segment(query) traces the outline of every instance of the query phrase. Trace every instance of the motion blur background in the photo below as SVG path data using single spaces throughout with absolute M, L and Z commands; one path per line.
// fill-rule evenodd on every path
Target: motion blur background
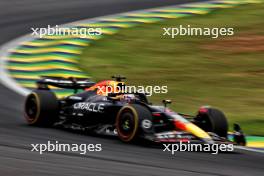
M 264 85 L 263 57 L 264 45 L 263 26 L 264 8 L 263 4 L 250 4 L 228 9 L 220 9 L 204 15 L 196 15 L 186 18 L 166 20 L 155 24 L 143 24 L 135 28 L 123 29 L 115 35 L 106 37 L 84 49 L 80 57 L 79 67 L 96 81 L 109 78 L 112 74 L 121 74 L 127 76 L 129 85 L 167 85 L 169 90 L 168 94 L 157 94 L 150 98 L 153 102 L 158 103 L 164 98 L 173 100 L 172 109 L 187 113 L 195 113 L 200 105 L 211 105 L 223 110 L 231 123 L 239 122 L 247 134 L 264 135 L 263 124 Z M 53 129 L 36 128 L 27 126 L 23 118 L 23 105 L 24 97 L 8 89 L 5 85 L 0 85 L 0 175 L 127 175 L 241 175 L 263 175 L 263 158 L 261 154 L 244 151 L 239 151 L 234 153 L 214 155 L 203 153 L 197 153 L 179 152 L 175 157 L 167 154 L 158 149 L 122 144 L 119 140 L 89 136 Z M 43 27 L 71 22 L 82 19 L 148 8 L 164 6 L 197 1 L 198 0 L 143 0 L 139 1 L 131 0 L 45 0 L 15 0 L 11 1 L 1 0 L 0 5 L 0 45 L 30 32 L 30 27 Z M 45 143 L 49 140 L 57 140 L 63 143 L 102 143 L 103 152 L 82 156 L 74 153 L 49 153 L 42 155 L 30 151 L 30 143 Z M 172 39 L 163 35 L 162 27 L 176 27 L 180 25 L 190 25 L 194 27 L 232 27 L 236 30 L 233 37 L 221 37 L 217 39 L 201 36 L 183 36 Z

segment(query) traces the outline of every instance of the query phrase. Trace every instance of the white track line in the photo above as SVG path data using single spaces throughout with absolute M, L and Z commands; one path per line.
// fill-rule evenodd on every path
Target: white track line
M 0 49 L 0 80 L 3 85 L 12 90 L 24 96 L 26 96 L 29 92 L 29 90 L 21 86 L 13 79 L 12 79 L 8 73 L 8 71 L 6 68 L 6 64 L 8 60 L 10 54 L 10 50 L 15 48 L 19 46 L 22 42 L 30 41 L 34 38 L 30 35 L 25 35 L 25 36 L 15 39 L 11 41 L 6 44 L 2 45 Z
M 233 148 L 238 149 L 244 150 L 248 151 L 260 153 L 264 154 L 264 150 L 260 150 L 252 148 L 241 146 L 236 146 Z

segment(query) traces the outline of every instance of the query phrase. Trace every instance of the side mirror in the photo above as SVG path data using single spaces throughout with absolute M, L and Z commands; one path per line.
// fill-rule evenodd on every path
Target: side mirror
M 165 108 L 167 107 L 167 104 L 171 104 L 173 102 L 170 100 L 163 100 L 162 103 L 163 103 Z

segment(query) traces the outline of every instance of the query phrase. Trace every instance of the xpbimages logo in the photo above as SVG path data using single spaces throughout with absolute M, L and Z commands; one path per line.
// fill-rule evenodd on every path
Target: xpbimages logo
M 124 93 L 142 93 L 147 95 L 145 96 L 151 96 L 154 94 L 164 94 L 168 93 L 168 86 L 150 86 L 152 85 L 144 86 L 135 86 L 129 85 L 121 86 L 115 85 L 113 86 L 98 86 L 97 89 L 99 94 L 102 94 L 107 93 L 105 94 L 112 93 L 117 93 L 115 94 Z
M 216 27 L 212 28 L 206 27 L 192 27 L 189 25 L 185 26 L 181 25 L 177 27 L 171 27 L 163 28 L 163 36 L 169 36 L 170 38 L 174 38 L 177 36 L 208 36 L 215 39 L 216 38 L 217 38 L 220 36 L 233 36 L 234 34 L 234 28 L 230 28 L 222 27 L 220 28 Z
M 50 142 L 52 141 L 47 141 L 47 143 L 39 144 L 31 144 L 32 149 L 30 150 L 33 152 L 39 152 L 39 154 L 43 154 L 45 152 L 77 152 L 80 154 L 85 154 L 88 152 L 97 152 L 102 151 L 102 147 L 101 144 L 70 144 L 60 143 L 57 141 L 55 141 L 55 143 Z
M 64 35 L 62 36 L 69 35 L 70 35 L 82 38 L 86 38 L 88 36 L 94 36 L 101 35 L 102 33 L 102 29 L 100 28 L 90 28 L 82 27 L 84 28 L 78 27 L 60 27 L 57 25 L 53 27 L 52 28 L 49 24 L 47 27 L 48 28 L 31 28 L 32 33 L 31 34 L 32 36 L 36 36 L 40 38 L 42 38 L 45 36 L 59 36 Z
M 195 144 L 189 142 L 189 141 L 187 142 L 181 142 L 174 144 L 163 144 L 164 149 L 162 150 L 165 152 L 169 152 L 173 155 L 175 155 L 175 153 L 179 151 L 182 152 L 210 152 L 213 154 L 217 154 L 220 152 L 230 152 L 234 151 L 234 145 L 232 144 Z

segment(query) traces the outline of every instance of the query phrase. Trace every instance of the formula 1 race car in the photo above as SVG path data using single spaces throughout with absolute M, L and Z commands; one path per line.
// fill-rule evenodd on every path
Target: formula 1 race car
M 84 78 L 72 78 L 50 77 L 45 76 L 37 82 L 37 89 L 28 95 L 25 102 L 25 117 L 29 125 L 49 127 L 56 126 L 73 129 L 86 130 L 91 131 L 97 134 L 112 135 L 116 135 L 124 142 L 132 142 L 141 139 L 151 141 L 157 143 L 185 142 L 204 143 L 212 144 L 217 143 L 225 143 L 232 142 L 227 139 L 228 131 L 228 124 L 224 113 L 217 109 L 205 106 L 201 107 L 196 115 L 194 116 L 172 111 L 166 106 L 172 102 L 169 100 L 163 100 L 163 106 L 149 104 L 146 94 L 135 92 L 117 92 L 115 90 L 127 86 L 122 80 L 126 78 L 119 76 L 114 76 L 112 80 L 107 80 L 96 83 Z M 48 87 L 53 86 L 60 88 L 74 89 L 75 94 L 59 99 L 56 96 Z M 239 126 L 235 125 L 234 141 L 231 143 L 245 145 L 245 138 Z M 77 93 L 82 88 L 83 92 Z M 107 91 L 111 87 L 111 92 Z

